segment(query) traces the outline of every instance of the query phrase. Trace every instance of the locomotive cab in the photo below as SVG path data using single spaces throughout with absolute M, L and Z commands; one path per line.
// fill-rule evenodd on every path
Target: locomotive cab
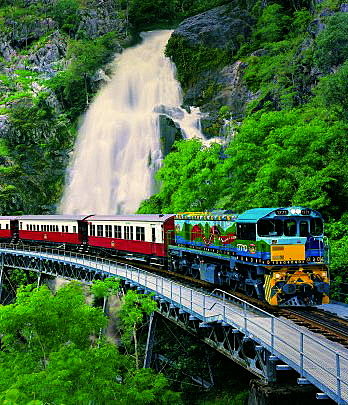
M 323 235 L 323 220 L 318 212 L 300 207 L 294 207 L 289 209 L 278 209 L 257 221 L 257 239 L 266 243 L 269 247 L 269 251 L 264 255 L 267 264 L 264 285 L 265 298 L 271 305 L 288 306 L 309 306 L 328 302 L 329 280 L 326 259 L 326 248 Z

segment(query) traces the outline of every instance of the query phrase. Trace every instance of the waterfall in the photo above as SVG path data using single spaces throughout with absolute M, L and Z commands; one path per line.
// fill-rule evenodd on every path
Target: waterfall
M 66 214 L 85 213 L 108 214 L 135 213 L 141 202 L 155 192 L 154 174 L 161 164 L 162 158 L 160 143 L 160 129 L 159 120 L 160 114 L 168 115 L 180 128 L 185 138 L 203 138 L 200 129 L 199 109 L 194 109 L 189 113 L 180 107 L 182 100 L 181 88 L 175 77 L 175 66 L 164 54 L 165 46 L 172 32 L 168 30 L 141 33 L 143 41 L 139 45 L 127 49 L 115 58 L 115 71 L 111 79 L 97 96 L 87 111 L 78 134 L 72 161 L 69 167 L 67 183 L 59 211 Z

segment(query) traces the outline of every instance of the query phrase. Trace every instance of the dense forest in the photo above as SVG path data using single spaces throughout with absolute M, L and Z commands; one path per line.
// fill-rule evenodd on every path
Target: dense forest
M 199 106 L 206 115 L 202 122 L 205 136 L 223 136 L 225 145 L 203 146 L 196 140 L 177 142 L 157 175 L 162 185 L 158 193 L 142 204 L 139 212 L 175 212 L 185 210 L 208 210 L 214 208 L 232 208 L 239 211 L 252 207 L 298 205 L 306 205 L 321 211 L 327 220 L 326 232 L 331 242 L 331 269 L 333 277 L 333 298 L 340 298 L 339 293 L 347 274 L 348 221 L 347 202 L 348 193 L 347 146 L 346 139 L 348 119 L 346 103 L 348 62 L 348 6 L 336 0 L 257 1 L 253 0 L 199 0 L 191 2 L 183 0 L 150 1 L 130 0 L 97 2 L 93 0 L 2 0 L 0 11 L 0 114 L 0 210 L 2 214 L 54 212 L 62 193 L 65 172 L 80 118 L 111 68 L 109 64 L 114 54 L 138 40 L 139 30 L 166 27 L 176 27 L 165 51 L 176 64 L 178 78 L 184 90 L 184 104 Z
M 136 329 L 142 324 L 144 316 L 151 313 L 157 305 L 150 296 L 142 295 L 130 290 L 122 297 L 117 314 L 119 320 L 118 331 L 121 341 L 117 346 L 107 335 L 108 318 L 105 313 L 105 300 L 112 295 L 118 294 L 120 285 L 118 280 L 110 278 L 103 281 L 97 281 L 90 287 L 83 287 L 80 283 L 73 282 L 61 287 L 54 295 L 46 286 L 38 287 L 30 284 L 19 289 L 14 303 L 0 307 L 0 328 L 2 349 L 0 353 L 0 400 L 2 404 L 64 404 L 91 403 L 143 404 L 147 403 L 180 404 L 181 399 L 179 394 L 169 389 L 169 383 L 163 374 L 155 373 L 151 369 L 139 367 L 139 351 L 131 337 Z M 94 305 L 86 303 L 87 297 L 92 297 Z

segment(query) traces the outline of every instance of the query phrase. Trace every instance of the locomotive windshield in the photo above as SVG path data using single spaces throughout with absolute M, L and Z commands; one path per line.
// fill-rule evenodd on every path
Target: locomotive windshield
M 283 220 L 279 219 L 262 219 L 257 222 L 257 232 L 258 236 L 263 237 L 268 237 L 285 236 L 289 237 L 298 236 L 304 237 L 311 236 L 319 236 L 323 234 L 323 223 L 322 219 L 318 218 L 312 218 L 309 220 L 306 218 L 301 218 L 299 222 L 294 218 L 290 219 L 291 218 Z
M 260 220 L 258 223 L 258 228 L 257 226 L 259 236 L 279 236 L 283 235 L 283 221 L 278 219 L 273 219 L 275 220 Z
M 312 218 L 310 222 L 310 231 L 311 235 L 316 236 L 322 235 L 323 233 L 323 221 L 319 218 Z

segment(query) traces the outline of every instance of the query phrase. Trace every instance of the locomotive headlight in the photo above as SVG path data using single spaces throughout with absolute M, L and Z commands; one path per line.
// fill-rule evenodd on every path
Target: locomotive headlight
M 290 210 L 291 214 L 295 215 L 296 213 L 296 209 L 292 209 Z
M 280 274 L 278 273 L 276 273 L 275 276 L 276 279 L 279 279 L 280 278 Z
M 301 210 L 300 209 L 296 209 L 295 212 L 297 214 L 301 214 Z

